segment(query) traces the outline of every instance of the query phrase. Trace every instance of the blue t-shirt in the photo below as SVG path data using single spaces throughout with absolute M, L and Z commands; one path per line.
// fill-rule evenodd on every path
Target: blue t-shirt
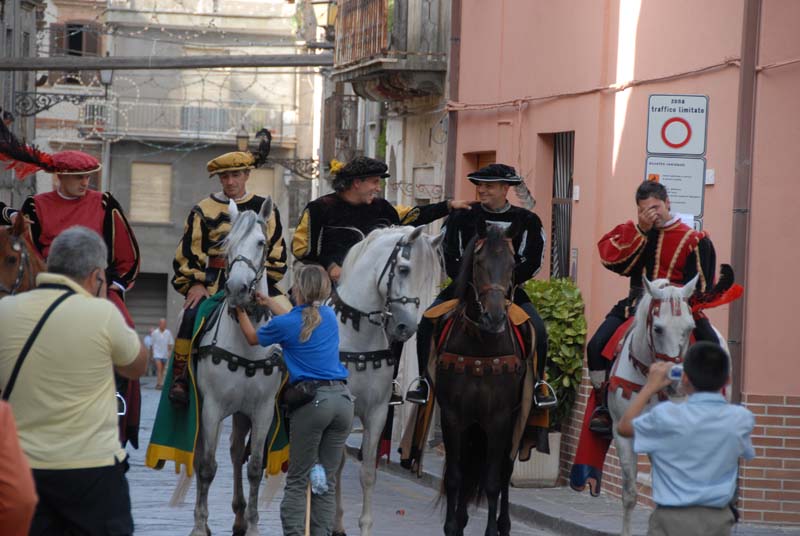
M 699 392 L 691 395 L 685 403 L 678 404 L 667 401 L 656 405 L 652 409 L 633 420 L 635 452 L 649 454 L 652 463 L 653 501 L 662 506 L 703 506 L 721 508 L 728 505 L 736 489 L 739 458 L 752 459 L 755 455 L 750 436 L 754 426 L 754 415 L 745 407 L 729 404 L 720 393 Z
M 274 317 L 257 331 L 258 340 L 261 345 L 280 344 L 283 350 L 283 355 L 289 374 L 290 383 L 306 380 L 345 380 L 349 373 L 339 360 L 339 336 L 337 319 L 333 309 L 328 306 L 319 306 L 321 322 L 313 331 L 307 342 L 300 342 L 299 337 L 302 327 L 302 311 L 307 305 L 295 306 L 289 313 Z

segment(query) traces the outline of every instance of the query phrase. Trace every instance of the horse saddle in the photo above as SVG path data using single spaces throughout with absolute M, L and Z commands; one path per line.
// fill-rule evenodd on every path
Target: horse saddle
M 431 320 L 436 320 L 444 317 L 450 314 L 455 310 L 459 303 L 459 299 L 451 299 L 432 307 L 425 312 L 423 316 Z M 508 309 L 508 315 L 509 319 L 513 325 L 517 326 L 521 325 L 530 320 L 529 315 L 517 304 L 511 303 Z

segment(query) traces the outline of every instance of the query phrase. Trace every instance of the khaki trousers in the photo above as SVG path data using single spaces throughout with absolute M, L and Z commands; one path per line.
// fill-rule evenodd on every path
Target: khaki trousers
M 733 514 L 729 507 L 717 508 L 699 506 L 681 507 L 666 507 L 658 506 L 651 515 L 649 522 L 648 536 L 729 536 L 735 523 Z

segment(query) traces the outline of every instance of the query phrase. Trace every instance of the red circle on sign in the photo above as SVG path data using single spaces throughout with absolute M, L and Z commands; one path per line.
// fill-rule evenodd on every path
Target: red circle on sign
M 689 123 L 684 119 L 680 117 L 673 117 L 666 121 L 662 127 L 661 132 L 661 137 L 665 144 L 674 149 L 680 148 L 686 145 L 691 138 L 692 130 Z M 686 129 L 686 138 L 678 143 L 673 143 L 668 140 L 666 136 L 666 130 L 668 126 L 676 122 L 682 124 Z

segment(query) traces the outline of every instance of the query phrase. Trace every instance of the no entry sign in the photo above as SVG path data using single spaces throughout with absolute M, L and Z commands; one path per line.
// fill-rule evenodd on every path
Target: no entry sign
M 706 148 L 706 134 L 708 111 L 708 97 L 700 95 L 651 95 L 649 98 L 648 111 L 647 152 L 651 154 L 666 154 L 700 156 L 705 154 Z

